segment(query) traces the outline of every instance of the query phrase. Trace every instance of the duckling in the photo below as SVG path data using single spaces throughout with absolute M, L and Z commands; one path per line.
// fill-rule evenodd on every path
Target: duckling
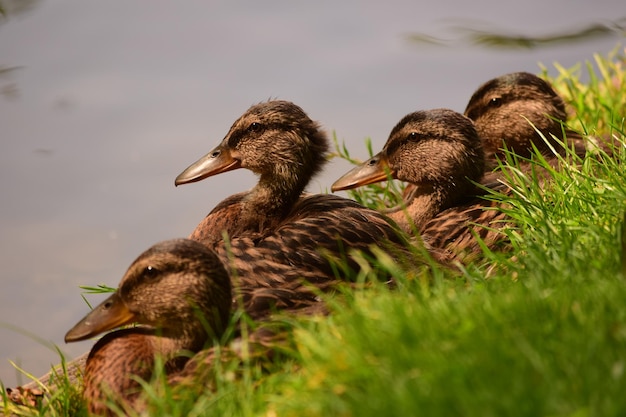
M 548 82 L 532 74 L 525 72 L 515 72 L 498 77 L 488 81 L 479 87 L 470 99 L 465 110 L 465 115 L 474 121 L 476 129 L 483 142 L 487 170 L 492 170 L 497 164 L 497 159 L 505 160 L 504 148 L 524 158 L 530 158 L 533 152 L 533 145 L 546 157 L 555 159 L 554 151 L 562 155 L 565 149 L 554 138 L 573 148 L 577 155 L 584 156 L 586 152 L 585 144 L 581 135 L 567 128 L 563 124 L 567 118 L 565 103 Z
M 273 246 L 254 248 L 250 239 L 243 239 L 230 251 L 223 250 L 218 258 L 222 264 L 215 270 L 219 272 L 227 265 L 233 288 L 231 310 L 242 309 L 248 317 L 256 321 L 266 321 L 276 312 L 293 315 L 324 315 L 328 313 L 326 306 L 320 298 L 317 292 L 335 289 L 339 281 L 328 279 L 319 280 L 319 272 L 296 269 L 290 265 L 276 261 L 276 254 Z M 139 270 L 140 266 L 153 260 L 161 265 L 160 270 L 179 271 L 181 281 L 185 279 L 184 274 L 206 275 L 202 269 L 187 261 L 195 252 L 199 260 L 207 250 L 212 258 L 217 255 L 205 245 L 196 241 L 174 241 L 156 245 L 137 259 L 129 269 L 121 283 L 132 282 L 128 277 L 144 275 L 144 282 L 151 272 Z M 86 353 L 71 361 L 64 367 L 71 381 L 77 382 L 84 372 L 86 359 L 97 354 L 99 363 L 109 363 L 113 368 L 118 359 L 108 360 L 109 355 L 119 356 L 115 352 L 124 350 L 123 346 L 143 343 L 149 350 L 154 343 L 150 337 L 153 330 L 132 329 L 118 335 L 126 334 L 123 339 L 112 335 L 97 344 L 90 355 Z M 18 397 L 20 390 L 30 391 L 39 389 L 40 384 L 52 387 L 54 380 L 59 377 L 58 371 L 52 371 L 36 380 L 13 391 L 17 403 L 21 403 Z M 274 345 L 277 339 L 265 326 L 247 337 L 247 342 L 263 346 Z M 86 327 L 77 325 L 66 337 L 67 342 L 82 340 L 121 324 L 113 323 L 112 327 L 91 329 L 89 334 L 80 335 L 79 330 L 85 331 Z M 117 381 L 118 374 L 106 373 L 106 384 L 122 387 L 117 392 L 139 387 L 132 381 Z M 193 373 L 186 365 L 184 372 L 176 373 L 176 383 Z M 147 369 L 133 373 L 149 380 L 151 362 L 147 362 Z M 86 318 L 81 323 L 88 321 L 92 327 L 98 323 Z M 111 307 L 102 307 L 93 311 L 105 310 Z M 97 387 L 96 380 L 88 385 Z M 193 368 L 202 360 L 195 360 Z M 141 322 L 138 317 L 129 320 Z M 98 392 L 88 395 L 95 397 Z M 118 350 L 117 343 L 123 347 Z M 171 280 L 178 278 L 170 275 Z M 120 283 L 119 293 L 123 287 Z M 239 334 L 236 327 L 235 336 Z M 103 305 L 109 306 L 106 300 Z M 129 384 L 127 388 L 122 382 Z
M 481 180 L 484 170 L 484 157 L 481 142 L 471 121 L 467 117 L 448 109 L 425 110 L 408 114 L 393 128 L 382 151 L 344 175 L 331 186 L 332 191 L 346 190 L 392 178 L 410 182 L 414 187 L 402 206 L 391 209 L 386 214 L 394 220 L 404 231 L 410 233 L 416 228 L 419 232 L 426 222 L 445 209 L 456 206 L 474 197 L 478 189 L 474 183 Z
M 475 197 L 485 192 L 476 185 L 484 176 L 484 157 L 482 143 L 470 119 L 450 109 L 434 109 L 407 114 L 393 129 L 381 152 L 350 171 L 336 181 L 332 186 L 333 191 L 345 190 L 389 179 L 396 179 L 408 182 L 413 188 L 405 197 L 404 203 L 399 207 L 390 209 L 387 213 L 406 233 L 419 233 L 432 248 L 450 250 L 450 259 L 455 259 L 456 253 L 467 252 L 474 253 L 479 250 L 479 244 L 472 238 L 470 223 L 491 224 L 502 216 L 498 211 L 484 211 L 483 207 L 491 204 Z M 502 239 L 497 236 L 485 236 L 493 246 Z M 501 184 L 494 182 L 483 185 L 500 190 Z
M 217 255 L 204 245 L 188 239 L 177 239 L 158 243 L 139 256 L 130 266 L 121 281 L 117 291 L 95 308 L 66 334 L 65 341 L 70 342 L 84 340 L 115 328 L 137 322 L 142 327 L 128 328 L 107 334 L 94 345 L 87 359 L 84 376 L 84 395 L 90 412 L 99 415 L 109 415 L 107 399 L 112 397 L 121 409 L 128 410 L 139 395 L 140 386 L 132 374 L 144 380 L 150 380 L 157 356 L 163 359 L 169 372 L 180 370 L 191 352 L 198 352 L 212 339 L 218 341 L 229 322 L 232 299 L 229 275 Z
M 228 245 L 237 257 L 245 257 L 257 250 L 270 250 L 268 258 L 277 264 L 286 265 L 317 284 L 335 278 L 337 271 L 327 257 L 345 260 L 352 271 L 358 270 L 358 265 L 348 254 L 349 250 L 359 250 L 371 255 L 371 246 L 385 246 L 402 251 L 406 244 L 405 236 L 398 232 L 383 214 L 366 208 L 351 200 L 331 195 L 304 195 L 303 191 L 312 177 L 320 171 L 327 160 L 329 145 L 327 137 L 318 124 L 310 119 L 300 107 L 289 101 L 275 100 L 254 105 L 235 121 L 220 144 L 181 173 L 175 180 L 176 185 L 190 183 L 238 168 L 249 169 L 260 177 L 257 185 L 250 190 L 227 198 L 216 206 L 188 237 L 204 243 L 222 254 Z M 224 240 L 225 234 L 229 241 L 227 246 Z

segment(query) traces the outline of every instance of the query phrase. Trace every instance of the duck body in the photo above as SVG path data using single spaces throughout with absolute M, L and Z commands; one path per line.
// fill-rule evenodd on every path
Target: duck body
M 229 276 L 216 254 L 204 245 L 188 239 L 177 239 L 156 244 L 137 258 L 131 265 L 121 281 L 117 291 L 95 308 L 66 334 L 66 342 L 84 340 L 120 326 L 136 323 L 142 326 L 111 332 L 99 340 L 92 349 L 86 361 L 84 379 L 84 394 L 90 414 L 107 415 L 111 413 L 108 402 L 112 401 L 123 409 L 131 408 L 139 393 L 140 386 L 134 376 L 147 381 L 151 379 L 156 359 L 160 357 L 166 365 L 166 370 L 172 372 L 182 369 L 191 352 L 200 351 L 210 340 L 219 340 L 229 321 L 232 295 Z
M 448 262 L 459 261 L 466 263 L 482 252 L 482 245 L 492 250 L 506 250 L 508 246 L 508 237 L 501 231 L 510 225 L 508 217 L 502 212 L 498 210 L 499 203 L 482 199 L 478 197 L 466 203 L 443 211 L 428 221 L 421 229 L 421 236 L 429 245 L 442 251 L 441 259 Z M 502 184 L 492 184 L 492 189 L 505 193 L 509 193 L 509 188 Z
M 236 194 L 219 203 L 194 230 L 189 237 L 215 249 L 221 256 L 241 259 L 260 256 L 281 268 L 286 267 L 305 280 L 318 286 L 337 279 L 337 269 L 329 259 L 344 259 L 352 270 L 358 270 L 358 265 L 350 255 L 352 250 L 360 250 L 372 256 L 372 246 L 392 248 L 402 252 L 406 244 L 405 236 L 397 231 L 385 215 L 366 208 L 351 200 L 331 195 L 306 195 L 302 193 L 312 177 L 323 168 L 329 146 L 327 138 L 317 123 L 312 121 L 301 108 L 290 102 L 277 100 L 254 105 L 235 122 L 219 145 L 180 174 L 176 180 L 176 185 L 194 182 L 235 168 L 247 168 L 259 176 L 258 184 L 249 191 Z M 268 279 L 258 274 L 259 286 Z M 240 269 L 239 275 L 244 276 L 248 271 Z
M 322 283 L 335 275 L 328 257 L 345 260 L 354 271 L 358 268 L 350 256 L 351 251 L 360 251 L 371 254 L 371 245 L 382 247 L 389 245 L 399 250 L 407 243 L 404 237 L 395 230 L 385 215 L 365 208 L 352 200 L 330 195 L 304 195 L 298 200 L 283 221 L 275 224 L 273 228 L 254 232 L 237 229 L 225 219 L 238 211 L 240 203 L 235 200 L 245 198 L 245 193 L 227 198 L 226 204 L 220 203 L 200 224 L 188 237 L 213 247 L 224 259 L 229 256 L 234 257 L 237 268 L 241 268 L 239 261 L 254 257 L 263 256 L 279 265 L 288 265 L 312 283 Z M 234 235 L 227 243 L 221 238 L 217 237 L 213 231 L 223 223 L 228 223 L 223 230 L 229 229 Z
M 129 328 L 110 332 L 98 340 L 89 353 L 85 366 L 83 381 L 84 387 L 83 395 L 87 403 L 87 407 L 91 414 L 106 415 L 111 412 L 107 401 L 111 401 L 119 407 L 128 411 L 133 405 L 141 393 L 141 385 L 135 377 L 144 381 L 150 381 L 155 368 L 158 356 L 164 360 L 166 372 L 173 373 L 182 369 L 188 358 L 178 346 L 177 341 L 159 335 L 153 329 L 139 328 Z

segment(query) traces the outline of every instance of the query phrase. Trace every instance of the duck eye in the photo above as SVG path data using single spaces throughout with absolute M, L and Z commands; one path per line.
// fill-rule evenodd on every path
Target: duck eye
M 412 141 L 417 141 L 421 139 L 421 136 L 416 132 L 410 132 L 407 136 L 407 140 Z
M 488 104 L 491 107 L 500 107 L 502 104 L 502 98 L 500 97 L 495 97 L 491 99 Z
M 160 272 L 157 268 L 150 265 L 151 266 L 147 266 L 144 271 L 144 276 L 149 279 L 153 279 L 157 278 L 160 274 Z
M 261 130 L 262 129 L 262 125 L 261 124 L 257 122 L 254 122 L 250 124 L 248 128 L 248 131 L 253 132 L 257 132 Z

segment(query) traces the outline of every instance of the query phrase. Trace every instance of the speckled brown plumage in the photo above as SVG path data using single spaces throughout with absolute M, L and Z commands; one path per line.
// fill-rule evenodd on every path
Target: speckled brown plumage
M 111 396 L 121 408 L 131 407 L 139 392 L 140 386 L 132 374 L 149 381 L 158 355 L 164 360 L 168 371 L 180 370 L 188 357 L 188 352 L 196 352 L 203 348 L 211 338 L 219 338 L 228 324 L 232 300 L 230 279 L 222 263 L 213 251 L 195 241 L 184 239 L 177 239 L 156 244 L 141 255 L 134 261 L 120 282 L 118 290 L 93 310 L 66 334 L 66 342 L 83 340 L 120 326 L 138 322 L 143 327 L 126 329 L 110 333 L 98 341 L 92 349 L 86 362 L 84 380 L 84 394 L 90 412 L 99 415 L 108 415 L 110 411 L 106 401 Z
M 407 232 L 416 231 L 432 249 L 448 251 L 448 259 L 462 259 L 462 253 L 475 253 L 480 247 L 470 231 L 473 223 L 501 228 L 504 216 L 501 212 L 482 210 L 491 203 L 476 197 L 486 192 L 476 186 L 475 182 L 484 181 L 484 159 L 481 142 L 470 119 L 449 109 L 437 109 L 412 113 L 404 117 L 394 128 L 381 152 L 343 176 L 333 184 L 333 190 L 347 189 L 388 179 L 386 172 L 392 178 L 408 182 L 413 188 L 406 195 L 402 206 L 390 210 L 389 215 Z M 483 228 L 479 233 L 489 245 L 495 245 L 503 239 L 503 235 Z M 489 176 L 489 182 L 482 185 L 493 188 L 506 188 Z
M 532 74 L 525 72 L 516 72 L 497 77 L 481 85 L 471 97 L 465 110 L 465 115 L 474 121 L 477 131 L 483 142 L 487 164 L 487 169 L 491 170 L 496 164 L 496 159 L 505 160 L 504 148 L 528 159 L 533 152 L 533 145 L 545 156 L 554 157 L 554 151 L 562 155 L 564 151 L 563 146 L 554 140 L 553 136 L 574 150 L 580 156 L 584 156 L 586 152 L 585 143 L 579 134 L 566 128 L 563 124 L 567 119 L 565 103 L 548 82 Z
M 491 250 L 497 250 L 504 251 L 508 249 L 508 238 L 503 232 L 503 228 L 510 226 L 509 219 L 499 208 L 499 203 L 495 201 L 488 201 L 478 197 L 469 202 L 443 211 L 428 221 L 421 230 L 421 237 L 432 247 L 442 251 L 441 259 L 451 262 L 456 260 L 466 264 L 483 252 L 481 245 L 475 236 L 478 236 L 484 245 Z M 492 189 L 505 193 L 509 193 L 509 188 L 500 183 L 490 184 Z
M 212 247 L 223 257 L 227 256 L 227 246 L 234 252 L 236 258 L 245 259 L 261 257 L 274 264 L 285 266 L 318 286 L 336 278 L 335 271 L 327 257 L 346 259 L 352 270 L 358 270 L 358 265 L 349 255 L 350 250 L 361 250 L 371 255 L 370 245 L 382 246 L 389 245 L 398 250 L 403 250 L 405 243 L 404 237 L 396 231 L 384 215 L 364 207 L 351 200 L 329 195 L 302 195 L 303 191 L 310 180 L 324 166 L 329 145 L 327 137 L 316 122 L 312 121 L 301 108 L 290 102 L 277 100 L 254 105 L 235 122 L 223 140 L 218 146 L 179 175 L 176 180 L 177 185 L 192 182 L 236 168 L 247 168 L 259 176 L 258 184 L 249 191 L 231 196 L 216 206 L 196 228 L 189 237 Z M 228 236 L 228 244 L 223 241 L 224 233 Z M 242 276 L 248 271 L 237 271 Z M 282 289 L 292 284 L 283 283 Z
M 86 402 L 89 412 L 96 415 L 115 415 L 110 409 L 108 401 L 128 412 L 134 408 L 134 404 L 142 390 L 139 382 L 133 378 L 137 377 L 145 381 L 150 381 L 155 368 L 157 355 L 167 356 L 175 353 L 173 346 L 162 346 L 167 340 L 156 335 L 154 330 L 142 328 L 133 328 L 114 331 L 103 336 L 93 347 L 90 352 L 85 366 L 83 382 L 84 386 L 83 396 Z M 172 359 L 166 364 L 166 369 L 171 372 L 182 369 L 185 357 L 180 355 L 179 361 Z

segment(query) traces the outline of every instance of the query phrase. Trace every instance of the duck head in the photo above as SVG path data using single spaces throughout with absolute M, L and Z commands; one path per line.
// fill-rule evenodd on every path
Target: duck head
M 476 188 L 474 183 L 482 178 L 484 167 L 484 157 L 481 142 L 471 121 L 463 115 L 447 109 L 436 109 L 425 111 L 418 111 L 405 116 L 393 129 L 382 151 L 344 175 L 331 186 L 333 191 L 345 190 L 389 179 L 398 179 L 410 183 L 402 205 L 387 211 L 388 216 L 394 220 L 400 228 L 409 233 L 415 233 L 430 219 L 443 210 L 470 198 L 475 194 Z
M 448 189 L 460 186 L 470 180 L 478 181 L 483 174 L 484 161 L 481 144 L 472 122 L 463 115 L 447 109 L 436 109 L 425 111 L 419 111 L 407 115 L 393 128 L 386 143 L 381 151 L 337 180 L 332 186 L 332 191 L 346 190 L 389 179 L 397 179 L 411 183 L 426 190 Z
M 213 332 L 213 337 L 219 337 L 228 323 L 231 305 L 231 288 L 229 276 L 215 253 L 200 243 L 186 239 L 177 239 L 158 243 L 140 255 L 130 266 L 122 279 L 116 292 L 91 311 L 66 334 L 65 342 L 73 342 L 83 340 L 120 326 L 136 323 L 154 329 L 160 335 L 180 340 L 185 349 L 193 350 L 201 348 L 206 341 L 208 332 Z
M 300 107 L 288 101 L 274 100 L 252 106 L 238 119 L 233 124 L 220 144 L 186 169 L 176 178 L 175 185 L 190 183 L 224 172 L 240 168 L 248 169 L 260 176 L 262 181 L 285 181 L 295 187 L 304 187 L 311 177 L 319 171 L 326 161 L 326 154 L 329 148 L 328 141 L 318 124 L 310 119 Z
M 533 144 L 541 151 L 548 151 L 549 145 L 538 135 L 537 130 L 554 146 L 551 135 L 563 139 L 563 123 L 567 117 L 564 102 L 548 82 L 532 74 L 525 72 L 516 72 L 495 78 L 480 86 L 471 98 L 465 110 L 465 115 L 474 121 L 478 134 L 483 140 L 486 155 L 489 160 L 497 155 L 503 157 L 503 147 L 523 157 L 529 157 L 533 149 Z

